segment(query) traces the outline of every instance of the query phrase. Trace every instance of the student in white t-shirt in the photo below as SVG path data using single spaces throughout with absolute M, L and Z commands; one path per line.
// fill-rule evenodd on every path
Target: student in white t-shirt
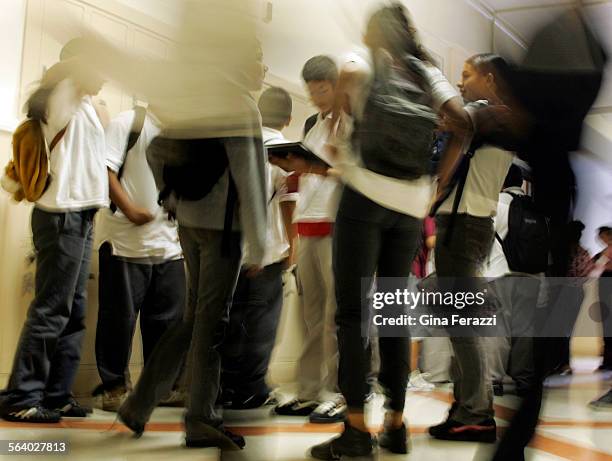
M 285 416 L 309 416 L 310 421 L 316 423 L 334 423 L 343 419 L 346 405 L 337 388 L 338 366 L 335 315 L 336 309 L 335 292 L 332 268 L 332 238 L 340 191 L 339 179 L 327 175 L 325 168 L 309 168 L 299 174 L 298 195 L 293 221 L 297 226 L 298 239 L 297 254 L 297 276 L 306 335 L 298 363 L 298 390 L 295 399 L 277 406 L 275 410 L 277 414 Z M 302 70 L 302 77 L 305 82 L 312 102 L 320 112 L 306 120 L 303 144 L 320 157 L 327 159 L 326 149 L 332 129 L 332 107 L 338 71 L 336 63 L 329 56 L 315 56 L 307 61 Z
M 508 223 L 510 206 L 514 195 L 525 195 L 522 188 L 523 176 L 520 166 L 512 165 L 509 170 L 499 197 L 496 214 L 493 220 L 496 237 L 493 243 L 483 271 L 483 276 L 489 279 L 497 279 L 497 283 L 503 290 L 505 303 L 503 311 L 511 331 L 524 331 L 529 326 L 520 325 L 525 321 L 529 322 L 532 317 L 528 312 L 532 312 L 538 299 L 539 277 L 521 273 L 511 273 L 501 242 L 508 236 Z M 486 355 L 495 395 L 503 395 L 505 378 L 508 374 L 516 383 L 516 394 L 520 396 L 527 391 L 533 377 L 533 367 L 532 338 L 523 335 L 516 337 L 486 337 Z
M 131 387 L 128 369 L 133 335 L 139 313 L 145 365 L 158 340 L 172 324 L 182 319 L 185 303 L 185 273 L 183 257 L 176 224 L 158 204 L 158 190 L 146 157 L 146 149 L 160 131 L 149 114 L 129 110 L 116 116 L 106 129 L 106 159 L 111 199 L 116 206 L 101 213 L 98 223 L 99 259 L 99 307 L 96 334 L 96 362 L 102 384 L 93 394 L 102 393 L 102 406 L 105 411 L 117 411 Z M 126 153 L 131 129 L 140 129 L 133 122 L 139 116 L 144 117 L 137 141 Z
M 288 184 L 289 174 L 266 160 L 267 215 L 266 243 L 261 272 L 252 276 L 248 276 L 248 267 L 242 267 L 234 294 L 227 332 L 222 347 L 222 398 L 224 407 L 235 410 L 257 408 L 269 402 L 271 390 L 265 380 L 276 337 L 276 333 L 280 318 L 283 299 L 283 271 L 292 264 L 292 248 L 295 237 L 294 226 L 291 221 L 297 195 Z M 258 105 L 262 118 L 264 146 L 289 142 L 283 137 L 282 130 L 291 123 L 292 103 L 291 97 L 287 91 L 278 87 L 271 87 L 264 91 L 260 97 Z M 249 245 L 244 241 L 243 252 L 245 260 L 249 261 Z
M 77 69 L 72 61 L 64 61 L 53 66 L 46 73 L 39 89 L 33 93 L 26 104 L 29 119 L 40 120 L 45 141 L 49 147 L 55 138 L 59 140 L 49 154 L 50 178 L 46 190 L 34 205 L 31 224 L 37 264 L 35 293 L 20 338 L 7 388 L 0 396 L 0 417 L 10 421 L 32 423 L 56 423 L 62 416 L 85 417 L 92 410 L 77 403 L 70 392 L 79 366 L 87 306 L 87 284 L 89 279 L 94 217 L 98 209 L 108 205 L 108 186 L 104 161 L 105 151 L 104 128 L 92 99 L 101 89 L 103 82 L 101 78 L 87 69 Z
M 466 156 L 457 171 L 457 177 L 469 165 L 464 187 L 458 203 L 456 198 L 459 180 L 437 211 L 436 217 L 437 235 L 435 253 L 438 280 L 447 282 L 456 276 L 469 285 L 460 289 L 478 290 L 479 278 L 494 239 L 493 218 L 496 212 L 499 193 L 513 158 L 512 153 L 488 146 L 476 149 L 472 159 Z M 494 418 L 492 385 L 487 365 L 483 338 L 476 333 L 472 336 L 451 335 L 455 364 L 451 368 L 451 377 L 454 383 L 454 403 L 445 422 L 429 428 L 430 435 L 441 440 L 475 441 L 493 443 L 496 439 L 496 426 Z M 466 61 L 459 87 L 466 102 L 479 102 L 497 105 L 502 104 L 502 94 L 497 84 L 502 78 L 507 65 L 500 56 L 489 54 L 481 54 L 472 57 Z

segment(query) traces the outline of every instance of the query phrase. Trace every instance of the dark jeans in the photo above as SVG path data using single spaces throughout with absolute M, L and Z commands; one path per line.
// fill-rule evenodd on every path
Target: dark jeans
M 283 297 L 282 273 L 284 264 L 279 262 L 265 267 L 261 273 L 252 278 L 248 278 L 243 270 L 240 275 L 234 295 L 227 334 L 222 349 L 222 384 L 224 394 L 235 402 L 243 402 L 252 396 L 266 396 L 270 391 L 265 380 L 275 342 L 277 329 L 280 318 Z
M 339 367 L 339 387 L 345 398 L 349 408 L 355 411 L 363 411 L 365 397 L 369 391 L 368 376 L 371 361 L 369 344 L 370 338 L 362 337 L 362 303 L 368 298 L 369 288 L 362 283 L 362 278 L 372 278 L 376 272 L 378 277 L 400 277 L 408 279 L 412 262 L 418 249 L 421 232 L 421 220 L 387 209 L 345 186 L 342 196 L 336 221 L 333 245 L 333 260 L 337 305 L 336 322 L 338 331 Z M 393 411 L 403 411 L 409 371 L 410 337 L 405 337 L 378 337 L 380 360 L 379 383 L 384 387 L 388 401 L 386 406 Z
M 498 320 L 504 322 L 506 330 L 509 334 L 508 338 L 500 338 L 508 342 L 510 347 L 507 366 L 507 373 L 515 381 L 517 390 L 522 391 L 530 387 L 534 377 L 533 352 L 533 337 L 535 330 L 535 319 L 542 282 L 542 278 L 538 276 L 530 276 L 515 274 L 509 274 L 495 280 L 490 286 L 495 290 L 503 308 L 502 315 L 498 316 Z
M 560 366 L 570 366 L 570 343 L 573 329 L 579 314 L 584 298 L 584 290 L 582 285 L 575 286 L 568 280 L 567 282 L 548 290 L 553 297 L 548 304 L 550 314 L 547 323 L 552 330 L 549 340 L 551 357 L 551 363 L 549 367 L 552 371 Z
M 141 264 L 128 262 L 124 259 L 112 255 L 111 243 L 106 242 L 99 249 L 99 306 L 95 347 L 97 367 L 105 390 L 110 390 L 118 386 L 131 386 L 128 367 L 134 330 L 139 311 L 144 360 L 146 364 L 158 340 L 171 325 L 182 319 L 184 311 L 186 285 L 184 264 L 183 259 L 156 264 Z
M 464 290 L 477 289 L 482 266 L 488 256 L 494 237 L 493 223 L 491 218 L 476 217 L 466 214 L 456 214 L 452 233 L 449 238 L 450 215 L 438 215 L 436 219 L 437 232 L 435 253 L 436 261 L 436 272 L 440 282 L 440 288 L 444 290 L 444 284 L 453 283 L 451 278 L 458 277 L 474 286 L 460 288 Z M 454 396 L 455 402 L 450 418 L 464 424 L 478 424 L 493 417 L 493 397 L 491 380 L 487 365 L 483 337 L 463 337 L 450 335 L 454 356 L 451 367 L 451 375 L 454 385 Z M 445 289 L 456 289 L 450 286 Z
M 612 277 L 608 276 L 599 278 L 599 298 L 603 330 L 604 342 L 603 361 L 602 365 L 608 367 L 612 367 Z
M 189 397 L 185 421 L 186 437 L 193 439 L 202 438 L 206 433 L 203 425 L 218 426 L 222 424 L 222 416 L 216 405 L 220 384 L 221 362 L 219 350 L 223 341 L 241 261 L 241 235 L 236 232 L 231 235 L 228 256 L 223 256 L 221 249 L 224 231 L 188 228 L 180 225 L 179 233 L 187 267 L 188 279 L 188 303 L 183 321 L 167 330 L 153 351 L 134 390 L 123 407 L 138 421 L 147 422 L 156 406 L 171 390 L 178 377 L 185 356 L 189 352 L 187 380 Z
M 51 213 L 34 207 L 31 222 L 36 258 L 35 296 L 30 306 L 17 349 L 7 390 L 3 394 L 3 405 L 23 407 L 39 404 L 54 408 L 65 404 L 71 396 L 71 389 L 79 366 L 82 342 L 85 332 L 85 316 L 87 304 L 87 290 L 92 242 L 93 220 L 96 210 L 88 210 L 77 212 Z

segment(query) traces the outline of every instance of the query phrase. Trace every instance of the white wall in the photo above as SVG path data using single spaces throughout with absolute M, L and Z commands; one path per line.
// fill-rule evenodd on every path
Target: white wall
M 262 24 L 260 28 L 265 60 L 273 74 L 297 86 L 301 85 L 300 72 L 303 65 L 308 58 L 318 54 L 328 54 L 337 58 L 362 46 L 361 39 L 368 16 L 380 2 L 375 0 L 284 0 L 275 0 L 272 23 Z M 480 13 L 466 2 L 454 0 L 411 0 L 404 2 L 411 13 L 425 45 L 443 59 L 443 67 L 454 84 L 458 78 L 463 60 L 473 53 L 491 51 L 492 41 L 492 21 Z
M 18 92 L 21 68 L 22 46 L 26 0 L 0 0 L 0 55 L 0 99 L 0 130 L 5 129 L 11 130 L 16 126 L 17 116 Z

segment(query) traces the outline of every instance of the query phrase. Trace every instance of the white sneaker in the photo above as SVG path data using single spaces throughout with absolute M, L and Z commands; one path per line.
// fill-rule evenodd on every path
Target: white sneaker
M 410 391 L 431 391 L 435 389 L 435 385 L 426 380 L 431 375 L 428 373 L 422 373 L 418 370 L 415 370 L 411 373 L 407 389 Z
M 185 392 L 178 390 L 172 390 L 166 397 L 159 402 L 158 406 L 167 407 L 185 407 L 186 396 Z
M 317 408 L 310 414 L 309 419 L 311 423 L 321 424 L 334 423 L 345 420 L 347 407 L 345 400 L 341 395 L 336 398 L 323 402 L 317 406 Z
M 128 391 L 124 388 L 119 388 L 109 391 L 104 391 L 102 397 L 102 410 L 112 412 L 116 412 L 119 408 L 128 397 Z

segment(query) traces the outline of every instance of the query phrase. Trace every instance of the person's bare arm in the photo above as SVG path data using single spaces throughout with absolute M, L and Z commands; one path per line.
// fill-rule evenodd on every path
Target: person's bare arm
M 427 249 L 431 249 L 430 250 L 435 248 L 436 238 L 435 234 L 434 236 L 430 236 L 425 239 L 425 245 Z
M 289 250 L 289 256 L 287 262 L 287 266 L 290 267 L 295 263 L 295 245 L 297 233 L 297 225 L 292 221 L 296 203 L 293 201 L 285 201 L 280 203 L 280 207 L 284 226 L 290 247 Z
M 155 217 L 145 208 L 139 207 L 132 202 L 123 188 L 116 173 L 109 169 L 108 171 L 109 181 L 109 193 L 111 200 L 124 214 L 130 221 L 139 226 L 146 224 L 152 221 Z

